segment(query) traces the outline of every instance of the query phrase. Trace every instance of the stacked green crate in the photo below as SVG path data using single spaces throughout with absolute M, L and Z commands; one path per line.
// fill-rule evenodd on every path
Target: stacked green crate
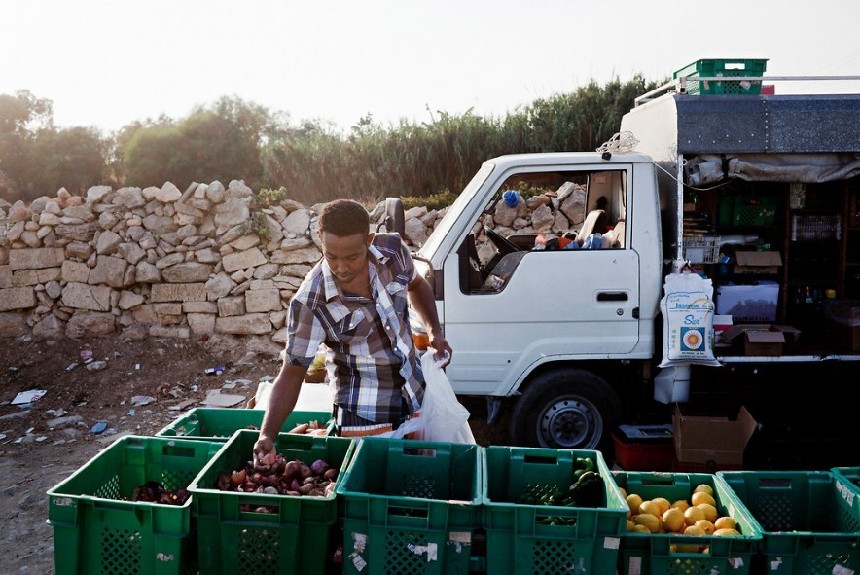
M 160 437 L 180 437 L 186 439 L 195 439 L 226 442 L 238 429 L 261 429 L 265 411 L 253 409 L 205 408 L 195 408 L 184 414 L 160 430 L 155 436 Z M 334 420 L 330 412 L 314 411 L 296 411 L 291 413 L 281 428 L 281 432 L 288 432 L 299 424 L 316 421 L 321 428 L 325 429 L 324 435 L 332 435 L 334 431 Z
M 109 575 L 126 574 L 149 575 L 195 575 L 198 567 L 194 519 L 192 513 L 193 495 L 181 505 L 166 504 L 131 500 L 135 490 L 151 481 L 174 493 L 188 487 L 221 446 L 217 443 L 148 437 L 126 436 L 117 440 L 65 480 L 49 490 L 49 523 L 53 526 L 55 573 L 59 575 Z
M 831 575 L 837 573 L 852 573 L 860 571 L 860 495 L 829 471 L 721 471 L 716 474 L 725 482 L 748 509 L 763 531 L 762 558 L 769 574 L 776 575 Z
M 253 430 L 238 430 L 202 470 L 189 488 L 194 498 L 194 508 L 198 528 L 197 535 L 200 575 L 225 574 L 265 574 L 308 575 L 325 573 L 330 565 L 338 517 L 338 504 L 335 491 L 325 496 L 295 496 L 254 492 L 223 491 L 218 488 L 218 476 L 242 470 L 252 457 L 253 447 L 260 433 Z M 352 454 L 354 447 L 352 439 L 280 433 L 275 443 L 275 450 L 289 460 L 298 459 L 309 465 L 318 458 L 340 471 L 339 482 Z
M 731 81 L 731 77 L 761 77 L 767 68 L 767 59 L 743 59 L 704 59 L 698 60 L 676 71 L 673 76 L 676 79 L 682 77 L 688 78 L 686 88 L 687 94 L 733 94 L 758 95 L 761 91 L 761 81 Z M 725 77 L 726 80 L 699 81 L 696 77 Z
M 475 445 L 368 437 L 361 440 L 337 491 L 342 503 L 343 535 L 343 573 L 347 575 L 378 575 L 394 573 L 401 575 L 432 575 L 465 574 L 470 570 L 474 539 L 480 523 L 482 447 Z
M 673 533 L 648 533 L 626 532 L 622 538 L 619 569 L 621 575 L 686 575 L 695 573 L 744 575 L 750 573 L 753 556 L 758 552 L 762 539 L 761 529 L 746 509 L 724 482 L 713 474 L 695 473 L 614 472 L 614 480 L 629 494 L 638 494 L 643 501 L 661 497 L 673 502 L 680 500 L 691 501 L 695 487 L 705 484 L 711 487 L 719 517 L 728 516 L 734 519 L 739 536 L 688 535 Z
M 627 503 L 611 474 L 600 451 L 490 446 L 484 450 L 484 479 L 483 524 L 486 531 L 486 569 L 494 575 L 544 573 L 615 573 L 620 540 L 626 526 Z M 560 506 L 552 504 L 554 494 L 569 493 L 576 480 L 577 459 L 591 459 L 600 486 L 594 506 Z

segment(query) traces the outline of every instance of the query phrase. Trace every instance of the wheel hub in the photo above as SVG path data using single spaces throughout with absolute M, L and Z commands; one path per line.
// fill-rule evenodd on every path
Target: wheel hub
M 595 447 L 602 433 L 602 424 L 593 407 L 582 401 L 568 399 L 557 401 L 549 407 L 540 419 L 538 434 L 541 445 L 548 447 L 556 447 L 566 449 L 575 448 L 590 449 Z

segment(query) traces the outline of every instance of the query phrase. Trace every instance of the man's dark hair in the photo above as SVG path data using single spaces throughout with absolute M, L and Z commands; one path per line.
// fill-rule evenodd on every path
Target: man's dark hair
M 369 231 L 369 215 L 367 211 L 359 202 L 349 199 L 338 199 L 328 203 L 322 210 L 319 219 L 319 233 L 327 232 L 339 236 L 346 236 L 358 234 L 367 235 Z

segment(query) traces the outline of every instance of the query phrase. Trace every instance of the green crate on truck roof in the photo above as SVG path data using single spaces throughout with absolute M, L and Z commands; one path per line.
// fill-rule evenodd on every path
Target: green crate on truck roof
M 615 573 L 621 535 L 626 527 L 627 504 L 599 450 L 584 450 L 490 446 L 484 450 L 484 479 L 483 524 L 486 531 L 487 558 L 486 562 L 487 572 L 494 575 L 544 573 Z M 565 507 L 549 505 L 534 505 L 519 503 L 521 496 L 541 497 L 559 489 L 566 489 L 572 482 L 577 458 L 591 458 L 603 484 L 603 496 L 600 507 Z
M 201 471 L 189 488 L 195 500 L 194 510 L 197 521 L 197 541 L 200 575 L 223 574 L 259 574 L 304 575 L 325 573 L 330 565 L 338 517 L 338 503 L 335 491 L 326 496 L 295 496 L 249 492 L 222 491 L 218 487 L 218 476 L 242 469 L 251 458 L 254 445 L 258 437 L 258 431 L 241 429 L 235 432 Z M 275 450 L 289 460 L 298 459 L 308 464 L 323 458 L 330 466 L 340 470 L 339 483 L 354 450 L 353 440 L 346 438 L 280 433 L 275 442 Z M 264 507 L 267 512 L 257 512 Z
M 671 502 L 683 499 L 689 502 L 696 487 L 702 484 L 709 485 L 712 489 L 719 517 L 730 516 L 735 520 L 740 537 L 720 537 L 711 535 L 691 536 L 673 533 L 646 533 L 626 532 L 622 536 L 618 570 L 619 575 L 687 575 L 692 573 L 714 575 L 730 574 L 743 575 L 750 573 L 753 556 L 758 552 L 762 539 L 761 529 L 745 507 L 723 481 L 713 474 L 702 473 L 627 472 L 614 471 L 613 475 L 617 484 L 631 494 L 636 493 L 645 501 L 661 496 Z
M 761 91 L 761 81 L 697 81 L 695 77 L 713 77 L 720 76 L 728 78 L 735 77 L 761 77 L 766 70 L 768 59 L 742 59 L 700 59 L 674 72 L 673 78 L 688 77 L 686 90 L 688 94 L 738 94 L 759 95 Z
M 238 429 L 260 429 L 266 411 L 253 409 L 203 408 L 195 408 L 179 417 L 155 434 L 159 437 L 180 437 L 186 439 L 227 442 Z M 317 421 L 320 427 L 325 429 L 325 435 L 333 435 L 335 423 L 331 413 L 322 411 L 295 411 L 287 418 L 280 432 L 287 432 L 299 424 Z
M 49 521 L 54 531 L 54 562 L 56 575 L 113 575 L 126 574 L 149 575 L 195 575 L 198 569 L 195 523 L 192 510 L 193 495 L 181 506 L 135 501 L 130 500 L 135 488 L 154 481 L 173 491 L 188 487 L 220 447 L 220 443 L 154 437 L 126 436 L 115 441 L 66 479 L 48 491 L 49 505 Z
M 429 575 L 466 574 L 473 564 L 472 552 L 476 531 L 480 528 L 482 448 L 477 445 L 368 437 L 360 440 L 351 463 L 337 489 L 342 504 L 343 534 L 343 574 L 348 575 L 414 574 Z
M 716 474 L 724 480 L 750 512 L 762 531 L 761 561 L 771 575 L 827 575 L 860 571 L 860 496 L 830 471 L 721 471 Z

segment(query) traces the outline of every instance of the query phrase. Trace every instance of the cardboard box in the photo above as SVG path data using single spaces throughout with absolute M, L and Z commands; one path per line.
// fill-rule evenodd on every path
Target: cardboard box
M 745 407 L 741 407 L 736 419 L 732 420 L 725 416 L 695 416 L 682 414 L 680 408 L 676 403 L 673 415 L 673 439 L 675 455 L 678 461 L 697 464 L 732 465 L 742 465 L 745 448 L 752 435 L 759 425 Z
M 777 356 L 782 354 L 783 344 L 787 341 L 797 341 L 802 331 L 792 326 L 769 324 L 740 324 L 732 326 L 721 334 L 721 342 L 732 344 L 738 341 L 742 341 L 744 354 L 748 356 Z
M 740 251 L 735 254 L 736 261 L 734 268 L 734 273 L 755 274 L 772 274 L 777 273 L 782 265 L 780 254 L 778 251 Z
M 744 333 L 744 354 L 747 356 L 778 356 L 782 354 L 783 346 L 785 339 L 782 332 L 776 331 L 751 330 Z
M 763 280 L 750 284 L 727 284 L 716 286 L 716 314 L 723 315 L 732 315 L 735 322 L 773 322 L 776 318 L 779 287 L 777 282 L 770 280 Z

